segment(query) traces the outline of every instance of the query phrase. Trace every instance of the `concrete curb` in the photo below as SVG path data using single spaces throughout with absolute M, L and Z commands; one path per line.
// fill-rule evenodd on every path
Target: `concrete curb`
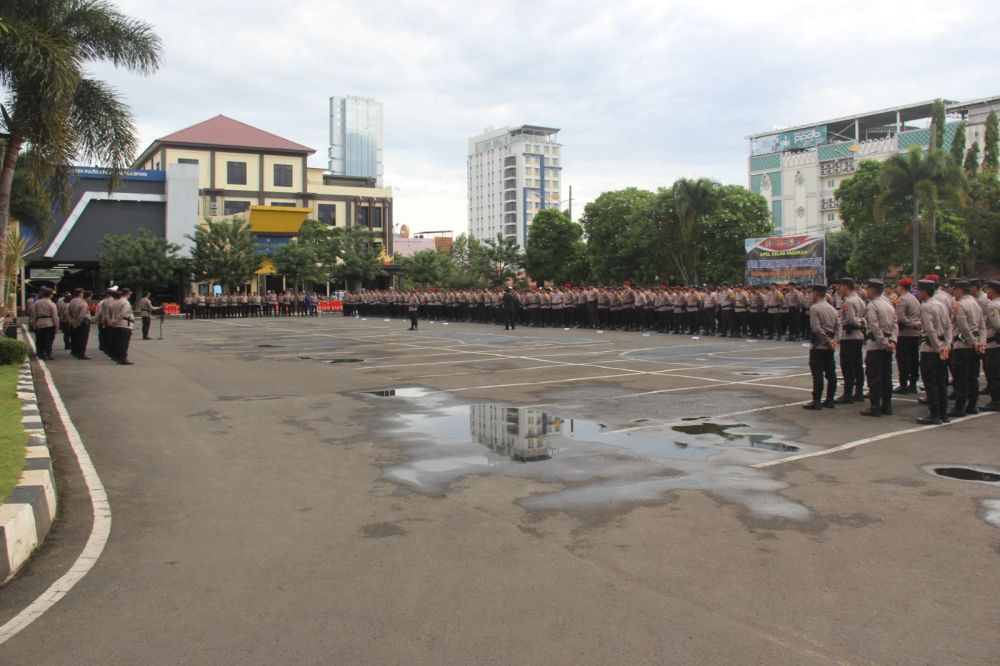
M 43 424 L 40 415 L 30 362 L 25 362 L 19 369 L 17 395 L 21 403 L 22 423 L 27 435 L 25 468 L 17 485 L 0 508 L 0 581 L 5 582 L 15 575 L 45 538 L 53 521 L 57 507 L 57 497 L 50 455 Z

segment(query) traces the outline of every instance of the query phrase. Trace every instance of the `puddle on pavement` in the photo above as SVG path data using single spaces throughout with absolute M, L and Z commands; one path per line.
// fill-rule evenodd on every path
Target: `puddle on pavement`
M 389 434 L 412 456 L 410 461 L 383 470 L 388 479 L 427 493 L 447 492 L 451 484 L 468 475 L 497 474 L 562 485 L 560 489 L 522 499 L 519 504 L 530 509 L 607 509 L 635 503 L 661 501 L 675 489 L 703 490 L 726 500 L 741 503 L 756 517 L 801 520 L 812 515 L 809 510 L 777 493 L 789 486 L 749 466 L 800 447 L 773 441 L 773 435 L 732 432 L 749 427 L 739 423 L 705 423 L 631 428 L 629 422 L 610 426 L 598 421 L 568 417 L 535 408 L 524 408 L 498 404 L 471 404 L 459 402 L 452 396 L 422 388 L 398 388 L 364 392 L 375 397 L 406 398 L 391 412 Z
M 786 444 L 781 442 L 771 441 L 774 436 L 769 434 L 753 434 L 735 433 L 730 431 L 737 428 L 747 428 L 747 424 L 721 424 L 710 422 L 706 422 L 695 425 L 672 426 L 672 430 L 683 433 L 694 435 L 714 435 L 722 438 L 732 444 L 785 452 L 792 452 L 800 450 L 798 446 Z
M 958 480 L 991 483 L 1000 483 L 1000 474 L 988 471 L 967 467 L 952 466 L 954 467 L 937 467 L 933 468 L 933 473 L 939 476 Z

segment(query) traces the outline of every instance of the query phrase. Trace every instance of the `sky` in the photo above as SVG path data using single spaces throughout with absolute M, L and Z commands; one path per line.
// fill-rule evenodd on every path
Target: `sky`
M 91 73 L 112 83 L 133 109 L 143 149 L 156 138 L 221 113 L 316 149 L 310 164 L 325 168 L 329 134 L 329 96 L 366 95 L 384 103 L 385 184 L 394 188 L 395 219 L 415 231 L 437 229 L 467 230 L 466 169 L 468 139 L 487 128 L 531 124 L 561 128 L 564 200 L 572 184 L 574 219 L 602 192 L 631 186 L 654 189 L 684 177 L 709 177 L 724 183 L 747 185 L 747 134 L 935 98 L 962 100 L 1000 94 L 1000 3 L 984 0 L 925 1 L 841 0 L 823 5 L 798 1 L 664 0 L 438 1 L 240 0 L 116 0 L 120 11 L 149 22 L 163 41 L 164 61 L 156 75 L 145 78 L 104 65 L 90 67 Z

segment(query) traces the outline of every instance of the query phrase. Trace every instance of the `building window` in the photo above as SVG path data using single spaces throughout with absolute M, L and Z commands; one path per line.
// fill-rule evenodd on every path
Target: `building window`
M 250 203 L 249 201 L 238 201 L 226 200 L 224 203 L 224 216 L 231 216 L 245 212 L 249 209 Z
M 241 162 L 227 161 L 227 183 L 237 185 L 246 185 L 247 181 L 247 177 L 246 162 Z
M 828 187 L 830 188 L 834 188 L 835 186 L 835 181 L 834 179 L 830 179 L 829 181 L 828 179 Z
M 835 214 L 833 213 L 828 213 L 827 216 L 827 221 L 832 222 L 835 220 Z
M 330 226 L 336 226 L 336 206 L 333 204 L 318 204 L 318 218 L 321 223 Z
M 199 159 L 188 158 L 179 158 L 177 164 L 188 164 L 199 165 Z
M 292 165 L 284 164 L 275 164 L 273 176 L 274 182 L 274 186 L 279 187 L 292 187 Z
M 297 203 L 293 202 L 284 202 L 274 201 L 269 205 L 280 207 L 295 207 Z

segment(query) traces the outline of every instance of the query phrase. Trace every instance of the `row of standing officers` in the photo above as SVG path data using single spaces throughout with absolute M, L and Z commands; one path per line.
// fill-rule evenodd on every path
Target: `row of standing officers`
M 859 296 L 853 279 L 841 279 L 832 295 L 824 284 L 812 286 L 813 304 L 808 311 L 811 342 L 809 365 L 813 379 L 813 401 L 803 407 L 815 410 L 864 401 L 863 386 L 867 380 L 869 407 L 860 413 L 875 418 L 892 414 L 892 394 L 917 393 L 917 378 L 923 380 L 929 414 L 917 420 L 920 424 L 935 425 L 982 411 L 1000 411 L 1000 281 L 988 281 L 981 292 L 978 279 L 960 279 L 944 286 L 935 274 L 917 282 L 915 296 L 911 279 L 900 280 L 894 290 L 886 288 L 882 281 L 873 279 L 865 282 L 865 300 Z M 980 407 L 979 367 L 985 369 L 989 402 Z M 838 399 L 834 352 L 839 348 L 844 392 Z M 898 366 L 899 385 L 893 389 L 891 368 L 894 354 Z M 949 410 L 948 379 L 951 374 L 955 402 Z

